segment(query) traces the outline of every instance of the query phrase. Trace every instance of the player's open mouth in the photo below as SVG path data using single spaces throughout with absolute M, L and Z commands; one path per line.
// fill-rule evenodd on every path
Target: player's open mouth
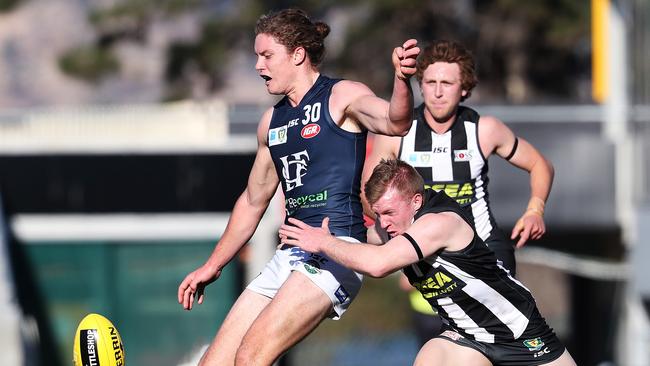
M 264 79 L 267 85 L 268 85 L 269 82 L 272 78 L 266 75 L 260 75 L 260 77 Z

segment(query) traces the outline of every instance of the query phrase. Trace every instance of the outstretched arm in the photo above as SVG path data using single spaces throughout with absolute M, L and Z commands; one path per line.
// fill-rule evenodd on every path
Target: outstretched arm
M 315 253 L 322 253 L 339 263 L 358 272 L 374 277 L 383 277 L 407 265 L 418 261 L 418 257 L 413 250 L 409 249 L 410 245 L 404 237 L 397 237 L 390 240 L 384 245 L 376 245 L 365 243 L 352 243 L 341 240 L 331 235 L 328 228 L 329 219 L 325 218 L 320 228 L 312 227 L 299 220 L 290 218 L 289 225 L 283 224 L 280 229 L 280 234 L 285 236 L 284 243 L 298 246 L 307 251 Z
M 412 87 L 410 83 L 410 78 L 416 73 L 416 60 L 420 50 L 417 46 L 417 41 L 411 38 L 401 46 L 394 49 L 392 56 L 392 60 L 395 71 L 392 96 L 391 94 L 389 113 L 389 119 L 392 123 L 388 125 L 388 135 L 405 135 L 408 131 L 412 123 L 413 107 L 414 107 Z
M 258 130 L 258 148 L 256 157 L 249 177 L 247 186 L 234 205 L 229 221 L 223 234 L 209 258 L 203 265 L 187 275 L 178 287 L 178 301 L 187 310 L 192 310 L 195 295 L 200 305 L 204 299 L 204 288 L 218 278 L 222 270 L 236 254 L 250 239 L 254 233 L 271 199 L 275 193 L 279 181 L 274 167 L 266 141 L 266 136 L 270 119 L 270 111 L 267 111 L 263 117 Z
M 411 39 L 393 50 L 392 59 L 395 70 L 394 77 L 393 91 L 389 102 L 376 96 L 368 87 L 361 83 L 349 81 L 340 83 L 335 88 L 336 95 L 334 102 L 343 107 L 344 115 L 356 121 L 371 132 L 388 135 L 405 135 L 412 124 L 413 98 L 413 93 L 409 78 L 415 73 L 416 58 L 420 51 L 416 40 Z
M 384 244 L 379 246 L 365 243 L 351 243 L 338 239 L 330 234 L 328 227 L 328 218 L 324 219 L 321 228 L 312 227 L 295 218 L 289 218 L 289 224 L 283 224 L 280 229 L 280 234 L 286 237 L 285 243 L 298 246 L 307 251 L 323 253 L 337 262 L 358 272 L 366 274 L 372 277 L 383 277 L 404 267 L 419 261 L 418 253 L 408 239 L 401 235 L 394 237 Z M 434 214 L 427 214 L 418 219 L 408 228 L 407 232 L 418 244 L 420 250 L 424 257 L 428 257 L 442 248 L 448 248 L 452 250 L 459 250 L 465 247 L 471 240 L 473 233 L 472 228 L 456 214 L 449 212 Z

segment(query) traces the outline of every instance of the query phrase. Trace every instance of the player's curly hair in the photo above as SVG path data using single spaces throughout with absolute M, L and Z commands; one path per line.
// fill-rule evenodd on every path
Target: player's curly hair
M 330 28 L 326 23 L 319 21 L 313 22 L 305 12 L 299 9 L 285 9 L 275 12 L 271 12 L 260 17 L 256 24 L 255 31 L 255 35 L 262 34 L 267 34 L 271 36 L 279 43 L 283 45 L 290 51 L 292 51 L 299 47 L 303 47 L 306 51 L 310 61 L 314 67 L 318 66 L 323 60 L 325 52 L 324 39 L 330 33 Z
M 459 66 L 461 74 L 461 87 L 468 92 L 461 100 L 462 101 L 470 97 L 471 91 L 478 83 L 474 58 L 470 51 L 460 44 L 456 42 L 447 40 L 436 40 L 426 47 L 421 53 L 418 58 L 416 66 L 416 77 L 418 82 L 422 83 L 423 74 L 428 66 L 436 62 L 457 63 Z
M 378 201 L 390 187 L 396 188 L 404 197 L 411 197 L 417 194 L 424 194 L 424 182 L 422 177 L 412 166 L 401 160 L 397 159 L 390 159 L 388 160 L 382 159 L 378 165 L 374 168 L 372 174 L 364 186 L 364 190 L 367 201 L 371 205 Z

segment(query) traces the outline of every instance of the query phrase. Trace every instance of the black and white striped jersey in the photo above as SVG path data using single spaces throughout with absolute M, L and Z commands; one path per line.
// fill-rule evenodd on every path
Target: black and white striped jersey
M 467 338 L 489 343 L 514 340 L 522 336 L 531 321 L 537 321 L 540 317 L 534 300 L 529 290 L 513 277 L 498 263 L 494 254 L 480 238 L 474 229 L 474 238 L 462 251 L 441 251 L 403 269 L 410 282 L 439 313 L 443 320 Z M 427 214 L 449 211 L 459 214 L 469 225 L 473 226 L 465 211 L 452 199 L 442 192 L 427 190 L 422 208 L 416 213 L 415 220 Z
M 472 109 L 462 106 L 458 107 L 456 119 L 451 128 L 443 134 L 436 134 L 427 123 L 424 116 L 424 103 L 416 108 L 414 113 L 415 117 L 411 128 L 407 135 L 402 138 L 398 157 L 415 168 L 424 179 L 426 188 L 444 192 L 449 196 L 455 199 L 471 216 L 475 227 L 481 238 L 486 241 L 491 240 L 491 236 L 502 235 L 497 226 L 489 207 L 488 182 L 488 163 L 481 150 L 478 140 L 478 132 L 479 114 Z

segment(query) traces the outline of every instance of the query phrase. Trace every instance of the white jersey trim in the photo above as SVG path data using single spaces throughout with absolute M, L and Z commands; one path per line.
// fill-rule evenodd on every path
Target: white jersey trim
M 529 319 L 522 313 L 509 301 L 498 292 L 489 286 L 484 282 L 467 273 L 448 261 L 438 257 L 437 261 L 443 265 L 448 270 L 466 284 L 463 291 L 482 304 L 500 320 L 505 325 L 511 330 L 515 338 L 519 338 L 528 326 Z M 460 320 L 463 324 L 472 325 L 463 319 L 456 320 L 453 315 L 452 318 L 461 326 Z M 469 318 L 467 314 L 458 312 L 456 309 L 454 315 Z M 466 332 L 472 334 L 467 328 Z M 486 330 L 485 334 L 490 334 Z
M 440 298 L 437 302 L 445 311 L 458 327 L 462 328 L 465 332 L 474 336 L 476 340 L 488 343 L 494 343 L 495 335 L 490 333 L 484 328 L 480 327 L 464 312 L 462 308 L 455 303 L 449 298 Z

